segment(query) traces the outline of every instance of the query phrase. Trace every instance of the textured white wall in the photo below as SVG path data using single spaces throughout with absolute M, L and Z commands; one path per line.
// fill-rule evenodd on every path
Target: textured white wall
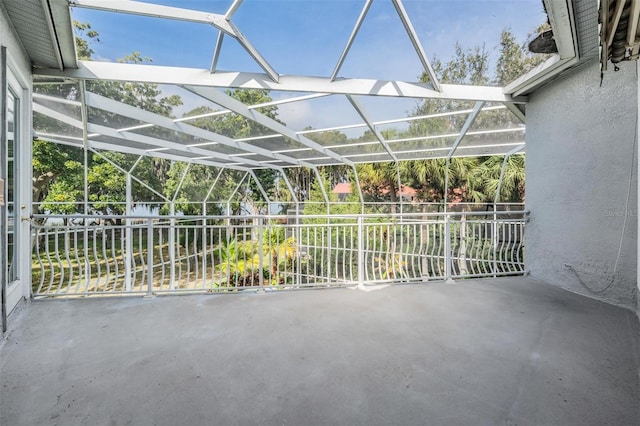
M 636 63 L 623 63 L 619 72 L 607 72 L 601 88 L 598 62 L 594 61 L 543 87 L 531 96 L 527 109 L 527 153 L 526 204 L 532 215 L 526 230 L 526 263 L 533 277 L 567 289 L 632 309 L 637 310 L 637 229 L 638 225 L 637 196 L 637 149 L 636 132 L 638 101 Z M 622 240 L 622 245 L 616 271 L 614 269 Z

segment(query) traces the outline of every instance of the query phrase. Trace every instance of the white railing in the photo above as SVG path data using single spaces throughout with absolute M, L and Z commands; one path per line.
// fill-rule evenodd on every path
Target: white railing
M 156 294 L 188 291 L 225 292 L 246 289 L 285 289 L 413 282 L 524 274 L 524 231 L 526 212 L 462 212 L 383 215 L 281 216 L 134 217 L 114 216 L 74 216 L 72 224 L 62 216 L 35 216 L 32 225 L 34 242 L 32 278 L 34 296 L 59 296 L 99 294 Z

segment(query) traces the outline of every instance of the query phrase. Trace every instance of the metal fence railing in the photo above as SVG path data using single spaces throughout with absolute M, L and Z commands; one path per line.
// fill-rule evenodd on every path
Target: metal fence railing
M 73 216 L 73 222 L 63 216 L 35 216 L 32 225 L 34 243 L 32 277 L 34 296 L 109 294 L 155 294 L 187 291 L 226 292 L 244 289 L 284 289 L 362 285 L 524 274 L 524 231 L 526 212 L 496 212 L 407 213 L 391 215 L 271 216 L 142 217 L 122 216 Z

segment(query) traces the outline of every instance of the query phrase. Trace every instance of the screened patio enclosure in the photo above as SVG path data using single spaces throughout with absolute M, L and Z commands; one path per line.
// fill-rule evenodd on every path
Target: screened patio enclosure
M 63 0 L 0 0 L 0 179 L 4 179 L 4 205 L 0 204 L 0 267 L 3 334 L 0 343 L 0 424 L 424 424 L 639 424 L 637 239 L 638 99 L 637 28 L 640 2 L 604 0 L 376 0 L 171 0 L 127 1 Z M 549 19 L 557 51 L 522 77 L 463 79 L 459 63 L 477 63 L 473 47 L 485 43 L 489 71 L 498 68 L 502 29 L 510 26 L 518 49 L 531 31 Z M 491 187 L 484 185 L 482 203 L 469 204 L 459 165 L 491 161 Z M 526 206 L 511 202 L 523 198 L 510 190 L 512 164 L 522 165 L 526 149 Z M 627 29 L 621 63 L 620 33 Z
M 437 203 L 418 203 L 403 197 L 373 204 L 371 194 L 361 186 L 357 164 L 391 167 L 394 187 L 403 188 L 399 165 L 410 160 L 445 159 L 444 178 L 447 195 L 453 158 L 504 156 L 501 179 L 510 156 L 525 154 L 525 96 L 517 95 L 518 81 L 510 90 L 487 81 L 482 85 L 441 83 L 436 74 L 443 65 L 429 54 L 429 23 L 419 2 L 401 1 L 315 4 L 306 12 L 322 19 L 341 14 L 352 17 L 350 28 L 332 28 L 325 23 L 299 35 L 310 38 L 304 56 L 277 64 L 268 57 L 283 41 L 242 25 L 266 7 L 289 7 L 270 2 L 218 2 L 201 10 L 132 1 L 50 1 L 53 27 L 68 35 L 72 32 L 71 19 L 86 19 L 100 32 L 100 23 L 120 22 L 130 38 L 129 52 L 135 52 L 135 28 L 179 34 L 207 32 L 209 50 L 194 44 L 197 60 L 177 50 L 173 54 L 186 57 L 180 67 L 163 57 L 150 63 L 139 55 L 124 62 L 78 59 L 71 38 L 58 39 L 58 55 L 33 70 L 33 137 L 83 152 L 82 200 L 36 203 L 31 225 L 35 243 L 32 282 L 34 296 L 106 293 L 156 293 L 180 291 L 227 291 L 241 288 L 282 289 L 323 286 L 344 286 L 524 274 L 524 205 L 501 204 L 499 183 L 492 204 L 465 205 L 446 198 Z M 110 165 L 125 182 L 124 200 L 92 195 L 87 164 L 95 157 Z M 160 163 L 179 164 L 171 189 L 153 187 L 141 168 Z M 391 51 L 389 65 L 363 35 L 387 32 L 404 55 L 401 62 Z M 342 180 L 352 187 L 347 199 L 338 200 L 325 173 L 328 166 L 341 166 Z M 323 35 L 342 40 L 329 61 L 313 50 Z M 564 2 L 548 2 L 550 20 L 560 28 L 569 12 Z M 353 64 L 366 54 L 385 66 L 359 69 Z M 314 189 L 293 178 L 295 169 L 319 183 Z M 573 44 L 571 33 L 556 36 L 561 47 Z M 181 101 L 167 109 L 157 105 L 176 98 Z M 324 61 L 315 71 L 306 71 L 316 62 L 314 54 Z M 553 57 L 541 70 L 558 65 Z M 304 6 L 288 6 L 304 15 Z M 406 78 L 405 68 L 412 68 L 413 78 Z M 157 44 L 172 43 L 158 35 Z M 231 63 L 235 71 L 223 70 Z

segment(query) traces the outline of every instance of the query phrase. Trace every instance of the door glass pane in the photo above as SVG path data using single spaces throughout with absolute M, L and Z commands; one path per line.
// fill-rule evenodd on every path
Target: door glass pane
M 19 131 L 20 127 L 19 118 L 19 99 L 9 90 L 7 101 L 7 130 L 8 132 L 7 139 L 5 167 L 6 173 L 5 182 L 6 194 L 6 223 L 7 235 L 5 251 L 7 256 L 7 280 L 9 284 L 17 280 L 15 264 L 16 251 L 14 249 L 14 243 L 16 239 L 15 230 L 16 201 L 15 196 L 16 180 L 16 161 L 14 161 L 14 156 L 19 138 Z

